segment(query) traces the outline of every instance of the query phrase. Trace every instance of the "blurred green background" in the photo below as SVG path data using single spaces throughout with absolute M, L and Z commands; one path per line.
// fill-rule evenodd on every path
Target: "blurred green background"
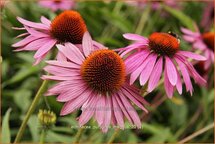
M 40 7 L 36 1 L 20 1 L 10 0 L 1 10 L 1 50 L 3 59 L 2 64 L 2 99 L 1 116 L 3 121 L 2 140 L 5 142 L 13 142 L 23 118 L 27 111 L 42 81 L 40 78 L 44 73 L 42 69 L 46 63 L 42 63 L 36 66 L 32 66 L 33 60 L 33 52 L 14 52 L 11 45 L 18 40 L 14 38 L 21 33 L 12 29 L 13 26 L 22 27 L 15 17 L 19 16 L 30 21 L 39 22 L 41 16 L 45 16 L 52 20 L 59 12 L 53 12 L 46 8 Z M 121 36 L 125 33 L 137 33 L 148 37 L 154 31 L 164 32 L 173 31 L 181 37 L 180 27 L 193 28 L 193 22 L 200 23 L 203 11 L 206 6 L 206 2 L 183 2 L 179 2 L 182 9 L 178 10 L 161 4 L 159 10 L 152 10 L 152 4 L 150 3 L 143 7 L 132 6 L 122 1 L 105 1 L 107 2 L 97 1 L 92 2 L 86 1 L 76 2 L 75 10 L 81 13 L 93 38 L 99 42 L 110 48 L 118 48 L 126 46 L 130 43 Z M 145 97 L 152 104 L 148 108 L 150 113 L 145 115 L 141 110 L 137 109 L 142 121 L 142 129 L 130 129 L 120 130 L 114 141 L 123 143 L 128 142 L 150 142 L 154 143 L 171 142 L 176 142 L 205 127 L 214 122 L 214 89 L 213 80 L 214 78 L 213 71 L 208 73 L 209 79 L 208 81 L 209 85 L 207 88 L 194 85 L 194 93 L 192 97 L 184 91 L 182 95 L 175 94 L 173 99 L 167 99 L 162 85 Z M 72 129 L 71 126 L 77 126 L 76 118 L 80 113 L 80 111 L 60 118 L 59 113 L 63 103 L 57 103 L 54 96 L 47 98 L 51 110 L 55 112 L 57 116 L 57 121 L 54 127 L 48 133 L 46 137 L 46 142 L 72 142 L 78 129 Z M 40 101 L 35 112 L 30 118 L 22 140 L 24 142 L 38 142 L 40 135 L 40 125 L 37 118 L 38 109 L 48 109 L 43 97 Z M 98 129 L 86 129 L 81 138 L 80 142 L 106 143 L 114 132 L 114 129 L 110 129 L 105 135 Z M 214 133 L 212 128 L 210 130 L 192 139 L 188 142 L 205 142 L 212 143 L 214 140 Z M 191 45 L 181 40 L 181 49 L 191 50 Z M 96 121 L 92 120 L 86 125 L 93 126 L 97 126 Z M 54 83 L 49 83 L 50 86 Z

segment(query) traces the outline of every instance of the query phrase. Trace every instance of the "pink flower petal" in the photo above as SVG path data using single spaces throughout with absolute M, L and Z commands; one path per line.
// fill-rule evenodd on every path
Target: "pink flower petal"
M 12 27 L 12 29 L 17 30 L 25 30 L 25 28 L 23 27 Z
M 129 93 L 131 92 L 126 90 L 127 89 L 122 89 L 122 93 L 136 105 L 143 110 L 143 111 L 148 112 L 146 108 L 138 101 L 139 100 L 135 98 L 132 94 L 133 93 Z
M 127 34 L 123 34 L 123 37 L 129 40 L 140 41 L 147 42 L 148 40 L 148 39 L 144 37 L 137 34 L 125 33 Z
M 182 94 L 182 84 L 180 75 L 177 69 L 177 81 L 176 88 L 179 94 Z
M 97 42 L 93 40 L 93 45 L 95 49 L 107 49 L 105 46 L 100 43 Z
M 77 65 L 77 64 L 65 61 L 50 60 L 49 60 L 45 62 L 51 65 L 63 67 L 68 68 L 76 69 L 80 69 L 80 65 Z
M 167 96 L 169 97 L 167 98 L 172 98 L 174 89 L 173 88 L 172 84 L 169 82 L 169 79 L 167 74 L 167 70 L 165 67 L 164 74 L 164 84 Z
M 67 58 L 66 57 L 62 52 L 58 51 L 58 53 L 56 57 L 57 60 L 60 61 L 67 61 Z
M 193 52 L 183 51 L 179 51 L 178 54 L 180 54 L 186 57 L 191 58 L 197 60 L 204 61 L 207 59 L 205 57 L 198 54 L 192 53 Z
M 193 42 L 193 47 L 198 49 L 203 50 L 207 49 L 207 47 L 204 43 L 203 41 L 200 40 L 196 41 L 194 44 Z
M 174 87 L 176 85 L 177 81 L 177 74 L 175 66 L 171 59 L 169 57 L 165 57 L 165 63 L 166 61 L 165 66 L 165 68 L 167 72 L 167 75 L 169 79 L 169 81 Z
M 83 103 L 87 101 L 87 100 L 90 96 L 91 95 L 91 91 L 85 91 L 85 93 L 73 100 L 71 100 L 65 103 L 62 109 L 61 110 L 60 114 L 61 116 L 66 115 L 73 112 L 75 110 L 81 107 L 82 104 L 83 106 Z
M 67 77 L 66 76 L 70 77 L 71 75 L 71 77 L 74 76 L 79 76 L 80 74 L 80 70 L 74 69 L 68 69 L 68 68 L 53 66 L 49 65 L 45 67 L 44 66 L 44 70 L 53 75 L 59 76 L 63 76 Z
M 114 95 L 110 98 L 112 98 L 113 108 L 113 112 L 115 116 L 117 123 L 123 130 L 124 128 L 124 117 L 123 119 L 124 116 L 120 107 L 117 102 L 113 97 L 117 95 Z
M 12 47 L 20 47 L 25 45 L 39 38 L 34 37 L 30 35 L 31 36 L 28 36 L 22 40 L 12 45 Z
M 22 48 L 20 49 L 28 51 L 37 50 L 51 40 L 48 38 L 39 38 L 41 39 L 37 39 L 31 42 Z
M 58 102 L 66 102 L 76 98 L 79 96 L 83 96 L 82 95 L 87 89 L 86 85 L 82 84 L 77 85 L 79 84 L 75 85 L 77 86 L 73 86 L 70 90 L 65 92 L 65 91 L 58 96 L 57 99 Z
M 146 58 L 150 53 L 150 52 L 144 50 L 138 53 L 136 53 L 128 57 L 125 61 L 126 69 L 126 73 L 129 74 L 140 66 L 140 65 Z
M 49 39 L 51 40 L 38 49 L 39 50 L 35 53 L 34 58 L 38 58 L 45 54 L 46 53 L 50 50 L 52 49 L 50 48 L 54 48 L 52 47 L 56 44 L 57 40 L 55 40 Z
M 124 95 L 123 97 L 123 95 L 120 91 L 119 95 L 119 99 L 120 98 L 122 102 L 125 107 L 126 111 L 128 112 L 132 119 L 135 125 L 139 128 L 141 128 L 141 122 L 139 117 L 136 111 L 130 103 Z
M 45 58 L 48 53 L 46 53 L 41 56 L 42 57 L 35 58 L 35 62 L 33 64 L 34 66 L 38 64 Z
M 18 38 L 29 35 L 29 33 L 27 32 L 22 34 L 21 34 L 15 37 L 16 38 Z
M 125 48 L 122 48 L 122 51 L 119 52 L 120 56 L 123 57 L 134 50 L 138 49 L 142 48 L 140 49 L 145 49 L 148 44 L 139 43 L 135 43 L 133 44 L 132 44 L 126 47 L 124 52 L 123 49 Z
M 95 94 L 89 102 L 89 106 L 87 107 L 86 108 L 82 113 L 79 119 L 79 125 L 82 126 L 88 122 L 93 115 L 95 111 L 96 103 L 99 97 L 96 95 Z
M 111 120 L 111 113 L 112 115 L 111 108 L 111 103 L 110 98 L 108 95 L 106 98 L 106 102 L 104 106 L 105 107 L 104 114 L 105 112 L 105 117 L 104 121 L 102 125 L 102 131 L 106 133 L 108 130 Z
M 196 41 L 196 37 L 189 36 L 185 35 L 183 35 L 183 39 L 188 42 L 195 42 Z
M 83 37 L 82 42 L 84 54 L 86 57 L 93 51 L 93 46 L 92 39 L 88 31 L 86 32 L 85 32 Z
M 194 32 L 190 30 L 185 28 L 181 28 L 181 31 L 186 34 L 190 36 L 197 37 L 201 35 L 197 32 Z
M 44 75 L 40 78 L 50 80 L 62 81 L 67 80 L 79 80 L 83 78 L 78 76 L 71 77 L 57 76 Z
M 34 28 L 46 30 L 50 29 L 49 28 L 48 26 L 41 23 L 37 23 L 26 20 L 20 17 L 17 17 L 17 20 L 24 25 Z
M 49 34 L 48 36 L 48 34 L 37 31 L 32 28 L 30 28 L 26 26 L 24 26 L 28 33 L 35 37 L 42 38 L 43 37 L 47 37 L 51 38 Z
M 45 92 L 45 96 L 52 95 L 56 95 L 70 90 L 71 88 L 71 87 L 75 86 L 80 85 L 80 82 L 82 81 L 76 80 L 74 81 L 65 81 L 59 82 L 50 88 L 48 90 L 46 94 Z
M 145 105 L 149 105 L 149 103 L 145 100 L 143 96 L 140 95 L 140 90 L 139 89 L 135 89 L 135 87 L 133 86 L 128 85 L 130 84 L 125 84 L 127 85 L 123 86 L 123 88 L 130 92 L 132 95 L 134 97 L 143 104 Z M 144 111 L 147 112 L 149 111 Z
M 77 64 L 81 65 L 84 60 L 84 57 L 77 47 L 71 44 L 72 43 L 69 43 L 65 44 L 65 46 L 61 45 L 57 45 L 57 47 L 59 50 L 60 51 L 70 60 L 73 62 L 77 63 Z
M 41 22 L 49 27 L 50 27 L 51 23 L 51 21 L 46 18 L 47 17 L 41 16 Z
M 201 77 L 197 72 L 191 63 L 182 56 L 180 55 L 176 55 L 176 57 L 182 61 L 186 66 L 188 69 L 188 70 L 194 79 L 196 83 L 198 83 L 200 85 L 206 85 L 206 80 L 205 82 L 204 78 Z
M 121 109 L 123 113 L 130 123 L 133 124 L 133 122 L 131 118 L 131 117 L 127 111 L 127 110 L 123 104 L 119 97 L 119 94 L 117 94 L 111 97 L 115 99 L 115 100 L 118 104 L 118 105 Z
M 145 60 L 144 62 L 143 60 L 143 62 L 135 71 L 131 73 L 130 81 L 130 85 L 134 83 L 134 82 L 138 77 L 142 71 L 148 63 L 148 62 L 152 60 L 150 59 L 153 59 L 153 55 L 152 54 L 148 56 Z
M 97 103 L 97 107 L 95 115 L 95 117 L 97 121 L 99 126 L 101 126 L 105 118 L 105 115 L 103 111 L 104 111 L 105 99 L 105 97 L 101 96 L 99 96 L 99 99 Z
M 157 57 L 157 55 L 153 55 L 152 59 L 150 59 L 152 60 L 148 62 L 148 63 L 142 71 L 140 75 L 140 83 L 141 85 L 145 85 L 145 84 L 148 80 L 154 67 Z
M 187 72 L 187 67 L 186 66 L 181 60 L 176 57 L 175 58 L 175 59 L 178 64 L 180 70 L 182 74 L 182 76 L 184 80 L 187 91 L 190 91 L 191 95 L 192 93 L 193 89 L 189 74 L 188 70 Z
M 156 65 L 155 65 L 153 70 L 149 79 L 148 86 L 148 87 L 147 91 L 150 92 L 156 87 L 160 79 L 162 73 L 163 63 L 163 59 L 164 58 L 160 57 L 157 62 Z

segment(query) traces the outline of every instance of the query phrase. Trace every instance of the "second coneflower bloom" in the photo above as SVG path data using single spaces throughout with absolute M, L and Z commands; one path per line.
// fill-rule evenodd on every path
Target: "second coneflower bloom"
M 214 64 L 214 37 L 215 33 L 214 32 L 210 32 L 200 33 L 199 29 L 197 27 L 195 32 L 194 32 L 190 30 L 185 28 L 181 28 L 181 30 L 184 34 L 183 37 L 185 40 L 193 45 L 193 48 L 201 50 L 204 54 L 204 55 L 207 59 L 204 64 L 204 69 L 207 70 L 211 67 L 210 66 Z
M 80 108 L 81 108 L 82 112 L 78 120 L 79 120 L 80 127 L 85 124 L 94 116 L 97 121 L 103 132 L 107 132 L 110 123 L 119 125 L 122 128 L 124 128 L 124 115 L 129 121 L 129 122 L 135 125 L 139 128 L 141 127 L 141 122 L 137 113 L 132 104 L 133 103 L 139 107 L 143 110 L 147 112 L 147 111 L 143 105 L 148 103 L 144 99 L 139 93 L 139 90 L 133 86 L 130 86 L 126 81 L 126 74 L 125 65 L 122 59 L 118 54 L 111 50 L 105 49 L 106 48 L 96 49 L 92 44 L 92 40 L 88 32 L 86 32 L 83 39 L 83 52 L 79 50 L 76 46 L 70 43 L 66 43 L 65 46 L 57 45 L 59 51 L 63 53 L 66 57 L 67 61 L 56 60 L 47 62 L 49 65 L 45 67 L 44 70 L 48 72 L 52 75 L 47 75 L 43 76 L 43 79 L 46 79 L 58 81 L 60 82 L 48 90 L 47 95 L 58 95 L 57 101 L 65 103 L 61 111 L 61 115 L 66 115 L 71 113 Z
M 59 15 L 52 21 L 51 21 L 46 18 L 42 16 L 41 19 L 41 23 L 37 23 L 29 21 L 26 20 L 19 17 L 17 18 L 19 22 L 23 24 L 25 26 L 22 28 L 16 28 L 14 29 L 23 30 L 27 30 L 27 32 L 20 35 L 17 37 L 21 37 L 26 36 L 24 39 L 12 45 L 13 47 L 17 47 L 16 51 L 36 51 L 35 55 L 34 56 L 35 60 L 36 60 L 34 64 L 38 64 L 57 43 L 61 43 L 70 42 L 74 44 L 81 44 L 84 33 L 87 31 L 87 28 L 84 21 L 79 13 L 75 11 L 65 11 Z
M 125 57 L 126 55 L 131 53 L 131 55 L 125 58 L 125 64 L 127 68 L 127 73 L 130 74 L 130 84 L 133 84 L 139 77 L 139 81 L 141 85 L 145 85 L 148 81 L 148 86 L 147 90 L 150 92 L 155 89 L 161 77 L 163 70 L 164 72 L 164 84 L 167 95 L 170 99 L 173 95 L 174 90 L 175 86 L 176 88 L 181 95 L 182 91 L 182 78 L 183 78 L 186 88 L 192 94 L 193 89 L 191 81 L 190 76 L 199 84 L 205 84 L 205 80 L 197 73 L 192 64 L 188 59 L 189 58 L 197 60 L 206 60 L 203 56 L 193 53 L 185 51 L 180 50 L 180 42 L 176 35 L 172 33 L 161 33 L 155 32 L 150 35 L 149 38 L 146 38 L 136 34 L 124 34 L 123 36 L 127 39 L 135 41 L 136 42 L 124 48 L 119 49 L 121 57 Z
M 73 0 L 39 0 L 39 4 L 44 7 L 50 8 L 52 11 L 63 10 L 68 10 L 74 7 L 75 5 L 75 1 Z

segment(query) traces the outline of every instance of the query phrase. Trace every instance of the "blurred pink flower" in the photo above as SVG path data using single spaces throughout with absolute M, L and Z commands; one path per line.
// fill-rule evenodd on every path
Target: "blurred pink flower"
M 179 8 L 179 5 L 177 1 L 173 0 L 152 0 L 154 1 L 146 0 L 133 0 L 129 1 L 126 1 L 127 4 L 138 7 L 143 8 L 148 4 L 151 4 L 151 8 L 154 10 L 157 10 L 161 8 L 161 4 L 164 4 L 171 7 L 175 8 Z
M 9 1 L 10 0 L 0 0 L 0 7 L 2 11 L 5 6 Z
M 39 3 L 41 6 L 49 8 L 54 11 L 61 10 L 68 10 L 74 7 L 75 5 L 75 4 L 74 0 L 39 0 Z
M 81 16 L 78 12 L 74 11 L 64 11 L 64 12 L 57 16 L 52 22 L 46 18 L 42 16 L 41 19 L 41 23 L 37 23 L 29 21 L 26 20 L 19 17 L 17 17 L 18 21 L 24 25 L 24 27 L 20 28 L 15 28 L 13 29 L 22 30 L 27 30 L 27 32 L 20 35 L 16 37 L 21 37 L 26 36 L 24 39 L 12 45 L 13 47 L 17 47 L 16 51 L 36 51 L 34 57 L 36 61 L 35 61 L 34 65 L 38 64 L 48 53 L 55 45 L 55 44 L 59 43 L 70 42 L 76 44 L 81 44 L 83 35 L 87 30 L 85 23 Z M 59 52 L 58 57 L 60 57 L 60 53 Z
M 202 20 L 200 24 L 202 28 L 204 28 L 205 31 L 208 31 L 212 25 L 214 21 L 214 1 L 207 1 L 206 0 L 204 9 L 203 11 Z
M 145 85 L 148 81 L 148 87 L 147 91 L 150 92 L 155 89 L 159 81 L 163 70 L 164 72 L 164 84 L 167 95 L 170 99 L 172 97 L 174 90 L 174 86 L 181 95 L 182 93 L 182 80 L 179 71 L 180 70 L 187 90 L 192 94 L 193 89 L 191 81 L 190 76 L 194 78 L 195 82 L 196 82 L 202 85 L 206 83 L 204 79 L 198 74 L 191 63 L 186 59 L 189 58 L 200 60 L 205 60 L 205 57 L 197 54 L 185 51 L 181 51 L 179 48 L 180 42 L 176 35 L 172 33 L 158 33 L 156 32 L 151 34 L 149 38 L 146 38 L 136 34 L 125 34 L 123 35 L 126 39 L 135 41 L 134 43 L 124 48 L 119 49 L 121 57 L 123 57 L 128 54 L 133 53 L 125 59 L 125 64 L 127 69 L 127 73 L 130 74 L 130 84 L 133 84 L 138 77 L 141 85 Z M 177 69 L 177 64 L 178 66 L 179 69 Z
M 184 40 L 185 40 L 193 45 L 193 48 L 198 49 L 204 52 L 204 54 L 207 60 L 206 59 L 204 67 L 206 71 L 210 66 L 214 64 L 214 32 L 209 32 L 201 34 L 197 27 L 196 33 L 190 30 L 185 28 L 181 28 L 181 30 L 184 34 L 183 36 Z
M 109 126 L 112 121 L 113 126 L 117 124 L 122 128 L 124 128 L 124 116 L 128 119 L 130 123 L 135 124 L 139 129 L 141 126 L 141 122 L 138 115 L 131 102 L 135 104 L 139 107 L 146 112 L 148 112 L 143 105 L 148 103 L 144 99 L 139 93 L 139 90 L 133 86 L 130 86 L 126 81 L 125 65 L 122 59 L 118 54 L 111 50 L 104 48 L 95 48 L 92 44 L 92 40 L 88 32 L 85 32 L 83 39 L 83 53 L 74 45 L 70 43 L 65 43 L 65 46 L 57 45 L 58 48 L 61 53 L 66 56 L 67 60 L 57 60 L 47 61 L 48 65 L 43 69 L 52 75 L 45 75 L 41 78 L 45 79 L 59 81 L 59 83 L 49 89 L 46 95 L 58 95 L 57 100 L 58 102 L 65 102 L 60 114 L 61 116 L 69 114 L 73 112 L 81 107 L 82 113 L 78 119 L 80 127 L 85 124 L 94 116 L 97 121 L 103 132 L 107 132 Z

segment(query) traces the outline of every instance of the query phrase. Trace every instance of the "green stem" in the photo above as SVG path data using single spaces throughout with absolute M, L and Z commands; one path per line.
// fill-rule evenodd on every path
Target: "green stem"
M 150 12 L 150 8 L 149 5 L 146 9 L 145 13 L 144 11 L 141 17 L 139 22 L 135 31 L 136 34 L 141 34 L 146 22 L 148 19 L 148 17 Z
M 40 144 L 44 144 L 45 140 L 46 132 L 46 130 L 42 130 L 40 137 Z
M 110 139 L 109 139 L 107 143 L 110 144 L 112 143 L 118 134 L 119 134 L 120 130 L 118 127 L 114 132 Z
M 28 121 L 31 115 L 34 111 L 39 101 L 39 100 L 44 92 L 45 92 L 47 87 L 46 87 L 48 83 L 48 81 L 46 80 L 44 80 L 37 93 L 29 109 L 28 110 L 27 114 L 26 114 L 24 119 L 21 125 L 21 127 L 20 127 L 15 139 L 14 143 L 18 143 L 21 139 L 23 135 L 25 129 Z
M 79 143 L 81 137 L 84 131 L 84 127 L 81 127 L 78 131 L 75 137 L 75 139 L 73 143 Z
M 187 137 L 182 140 L 178 142 L 180 144 L 185 143 L 200 135 L 213 128 L 214 128 L 214 123 L 212 123 L 207 126 L 201 129 Z

